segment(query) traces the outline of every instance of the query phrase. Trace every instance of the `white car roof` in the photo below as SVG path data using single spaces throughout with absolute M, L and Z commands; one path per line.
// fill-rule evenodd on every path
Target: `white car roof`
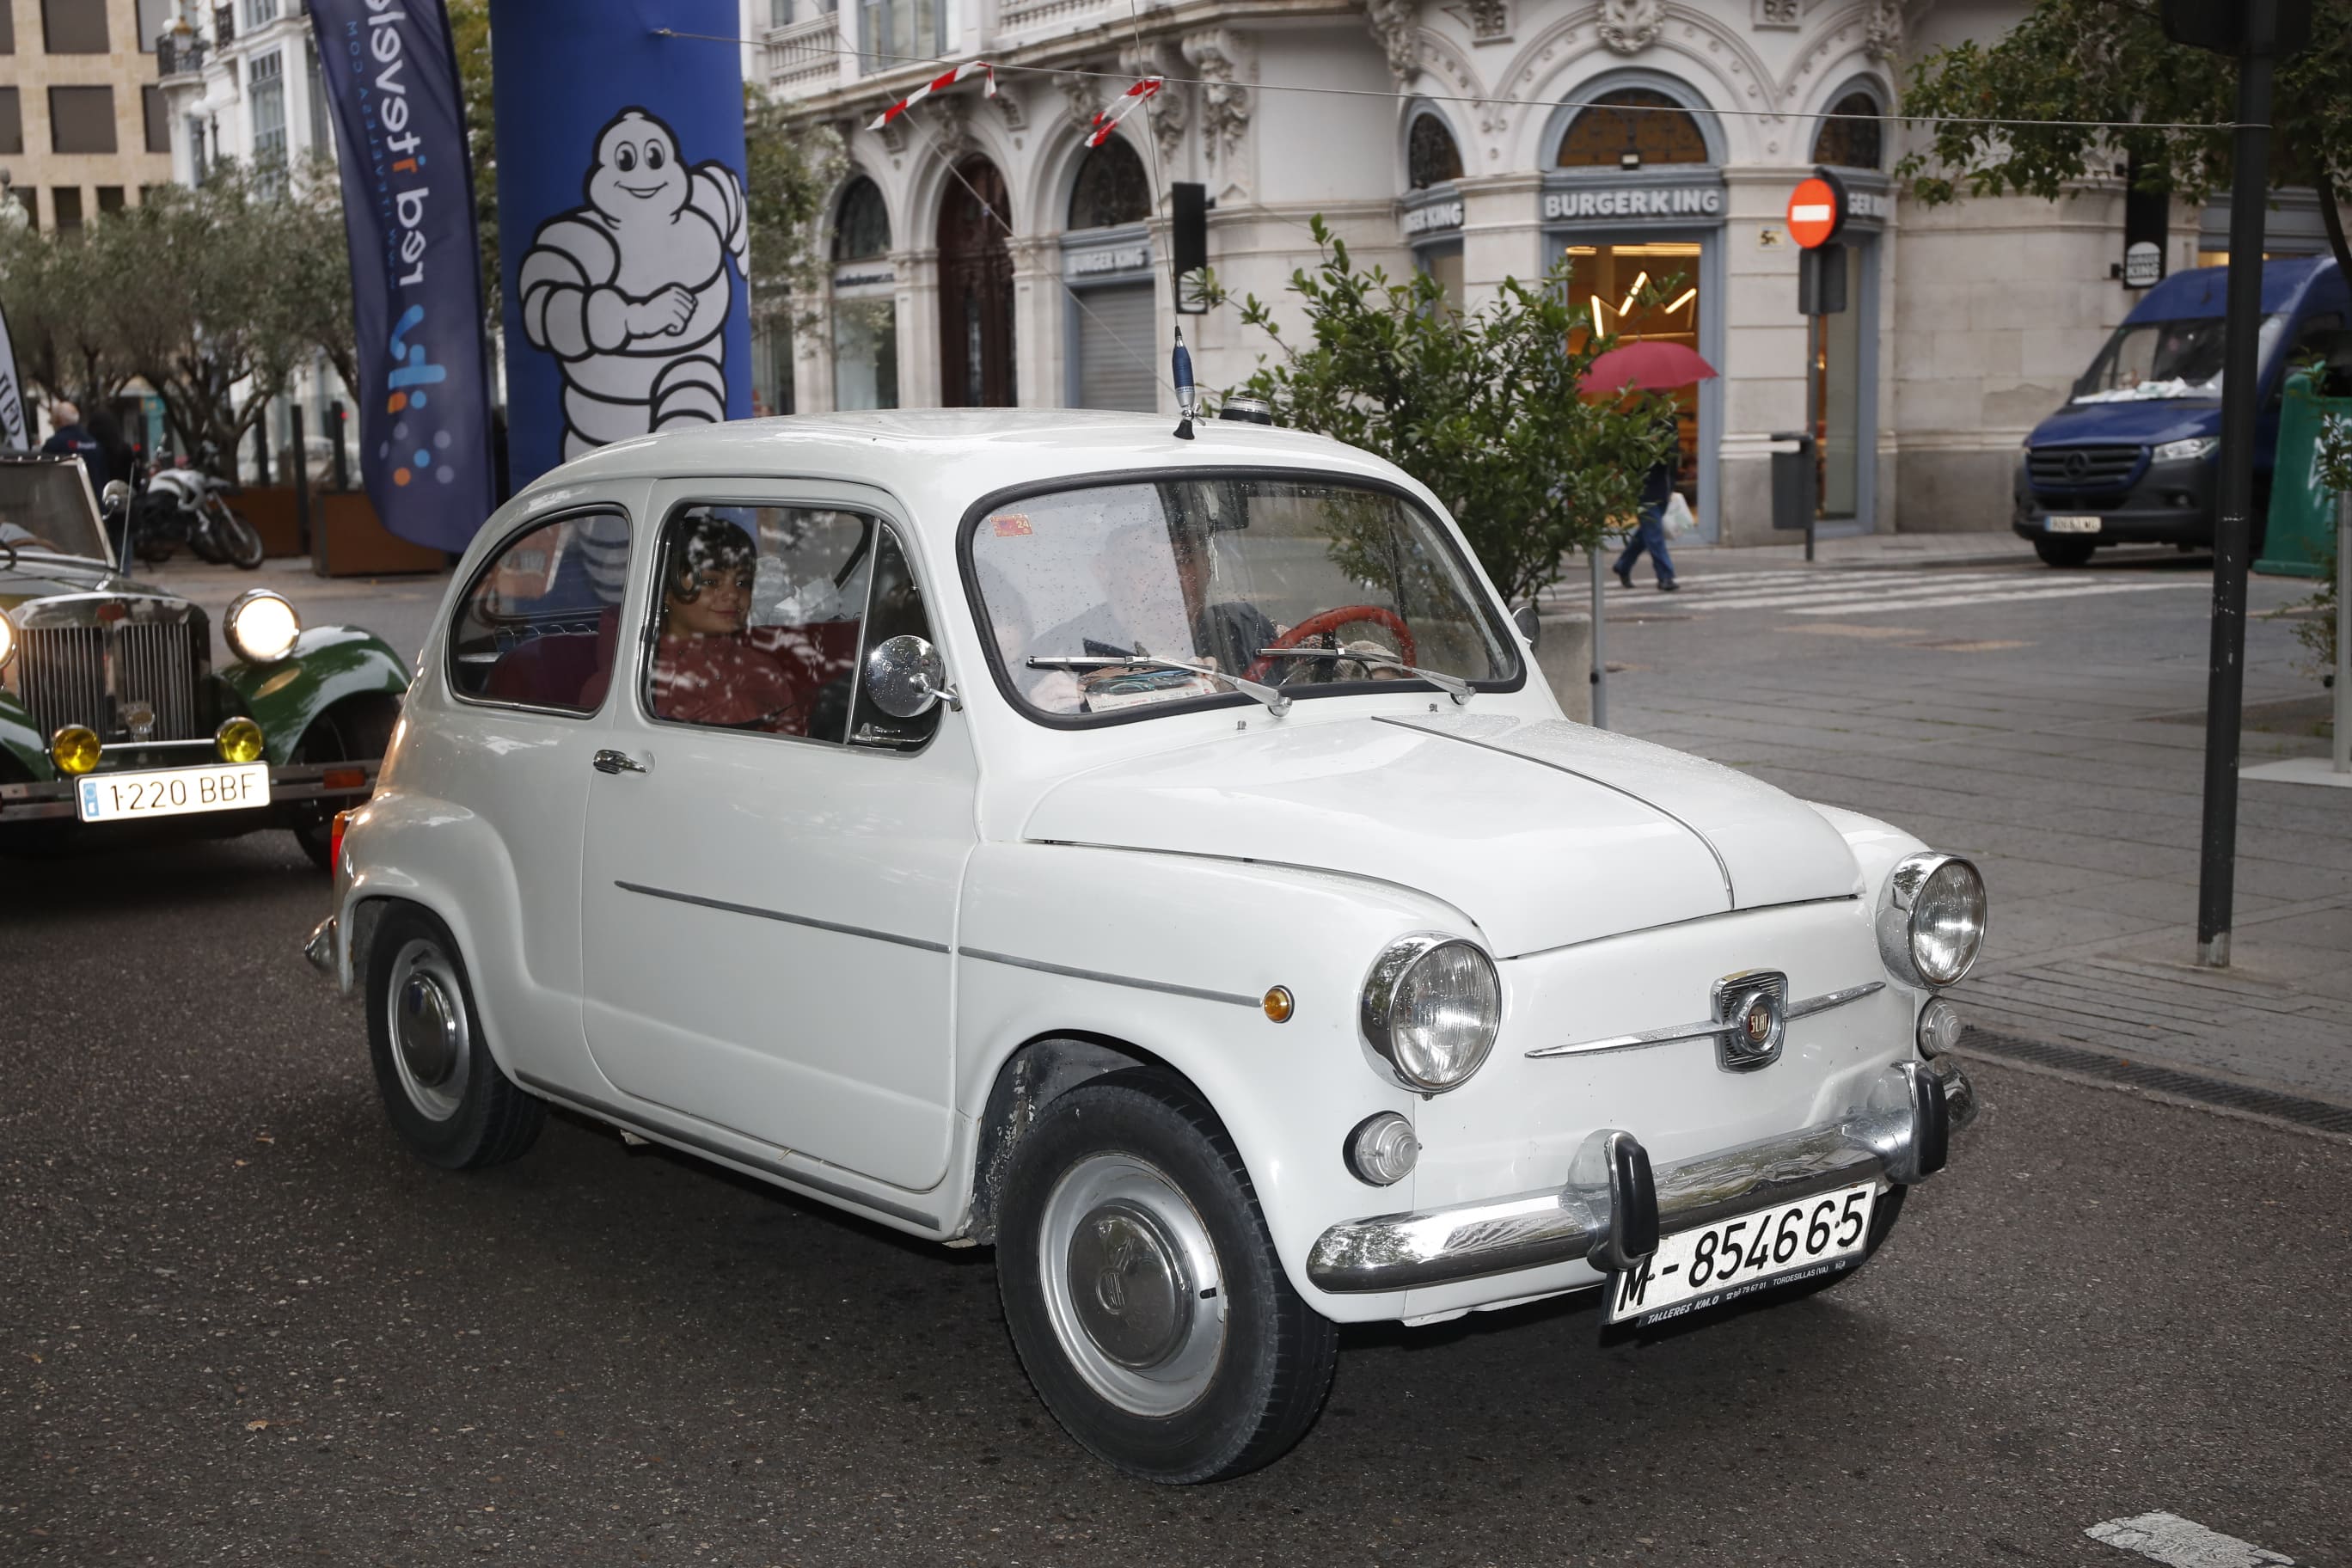
M 1380 480 L 1427 494 L 1404 473 L 1378 457 L 1324 437 L 1238 421 L 1196 419 L 1192 440 L 1177 439 L 1173 416 L 1077 410 L 940 409 L 780 416 L 694 426 L 610 444 L 541 476 L 518 500 L 581 483 L 625 479 L 773 476 L 827 479 L 868 484 L 899 496 L 925 531 L 951 529 L 980 497 L 1016 487 L 1146 469 L 1252 467 L 1306 468 Z

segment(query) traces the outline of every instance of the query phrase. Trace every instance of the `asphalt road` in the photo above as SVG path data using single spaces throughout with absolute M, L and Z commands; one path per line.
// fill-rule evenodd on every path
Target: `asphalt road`
M 1424 1330 L 1350 1331 L 1324 1417 L 1294 1455 L 1239 1482 L 1177 1493 L 1121 1479 L 1065 1439 L 1030 1392 L 1003 1331 L 990 1253 L 923 1247 L 583 1122 L 558 1119 L 525 1161 L 484 1176 L 450 1176 L 406 1156 L 377 1108 L 359 1012 L 315 979 L 296 955 L 326 888 L 285 836 L 0 868 L 0 1562 L 781 1563 L 2117 1563 L 2136 1562 L 2084 1533 L 2099 1521 L 2167 1510 L 2308 1563 L 2352 1563 L 2352 1373 L 2342 1287 L 2352 1263 L 2352 1143 L 1979 1063 L 1989 1110 L 1869 1267 L 1828 1296 L 1639 1345 L 1601 1349 L 1593 1306 L 1547 1303 Z M 1694 619 L 1627 637 L 1631 709 L 1713 679 L 1760 622 Z M 2029 637 L 2032 625 L 2095 629 L 2129 596 L 1905 622 L 1939 637 Z M 1804 658 L 1887 657 L 1851 638 L 1790 634 Z M 1798 625 L 1787 605 L 1739 613 Z

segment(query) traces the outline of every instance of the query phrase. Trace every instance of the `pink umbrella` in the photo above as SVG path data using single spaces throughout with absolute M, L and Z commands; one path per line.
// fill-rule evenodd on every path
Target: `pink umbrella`
M 1612 393 L 1629 388 L 1659 391 L 1671 390 L 1717 376 L 1717 372 L 1699 354 L 1686 346 L 1666 342 L 1637 342 L 1603 353 L 1595 359 L 1580 381 L 1580 390 L 1589 393 Z

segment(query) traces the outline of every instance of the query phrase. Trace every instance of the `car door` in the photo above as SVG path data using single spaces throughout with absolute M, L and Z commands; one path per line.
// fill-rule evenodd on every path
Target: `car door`
M 640 632 L 590 788 L 582 890 L 584 1020 L 594 1061 L 617 1088 L 645 1101 L 914 1190 L 932 1185 L 945 1171 L 951 1121 L 950 952 L 961 874 L 974 841 L 975 762 L 963 716 L 937 708 L 913 721 L 894 721 L 869 704 L 860 677 L 866 647 L 898 632 L 931 637 L 933 615 L 887 500 L 876 491 L 837 483 L 666 481 L 656 488 L 650 515 L 659 521 Z

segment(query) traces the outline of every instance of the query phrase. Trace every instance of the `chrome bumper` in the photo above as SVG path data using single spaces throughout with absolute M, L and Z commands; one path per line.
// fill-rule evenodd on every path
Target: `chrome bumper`
M 337 941 L 338 919 L 331 913 L 318 924 L 303 943 L 303 956 L 311 966 L 329 980 L 340 983 L 341 977 L 338 960 Z
M 1873 1082 L 1863 1108 L 1843 1119 L 1697 1158 L 1654 1172 L 1628 1132 L 1596 1131 L 1580 1150 L 1563 1188 L 1428 1211 L 1380 1216 L 1334 1226 L 1318 1237 L 1306 1269 L 1315 1286 L 1333 1293 L 1381 1292 L 1419 1288 L 1576 1261 L 1588 1261 L 1605 1271 L 1655 1248 L 1656 1237 L 1881 1175 L 1899 1184 L 1916 1184 L 1942 1167 L 1948 1134 L 1975 1118 L 1978 1100 L 1958 1062 L 1947 1055 L 1928 1064 L 1897 1063 Z

